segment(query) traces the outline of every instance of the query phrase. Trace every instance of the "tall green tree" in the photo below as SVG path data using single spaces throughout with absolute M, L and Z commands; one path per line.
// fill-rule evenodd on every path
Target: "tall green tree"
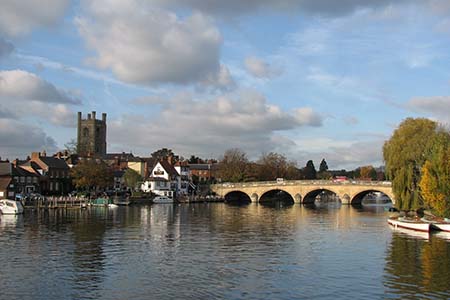
M 317 173 L 314 164 L 312 160 L 308 160 L 310 161 L 307 161 L 305 168 L 303 168 L 302 172 L 305 179 L 312 180 L 317 178 Z
M 429 208 L 433 210 L 435 214 L 445 217 L 450 217 L 450 135 L 448 132 L 441 130 L 436 135 L 431 142 L 431 144 L 427 159 L 422 169 L 422 176 L 420 182 L 421 194 L 425 205 Z
M 81 161 L 78 165 L 71 169 L 70 174 L 72 178 L 72 181 L 78 189 L 82 189 L 88 191 L 97 191 L 101 189 L 105 189 L 112 186 L 114 181 L 113 171 L 111 170 L 105 162 L 92 159 L 90 160 L 85 160 Z
M 249 167 L 249 161 L 247 157 L 246 153 L 239 149 L 234 148 L 226 150 L 219 164 L 219 176 L 223 181 L 228 182 L 241 182 L 245 181 L 248 175 Z
M 406 118 L 394 132 L 391 138 L 383 145 L 383 155 L 386 167 L 386 174 L 388 179 L 392 181 L 392 186 L 396 201 L 396 206 L 401 209 L 415 209 L 419 207 L 423 204 L 419 188 L 422 167 L 425 162 L 431 140 L 436 133 L 437 123 L 428 119 L 420 118 Z
M 142 182 L 143 179 L 141 175 L 136 171 L 132 169 L 128 168 L 125 172 L 123 176 L 124 176 L 125 185 L 129 188 L 133 189 L 136 188 L 139 182 Z
M 319 167 L 319 172 L 322 172 L 320 173 L 328 171 L 328 167 L 327 163 L 325 159 L 322 159 L 322 160 Z

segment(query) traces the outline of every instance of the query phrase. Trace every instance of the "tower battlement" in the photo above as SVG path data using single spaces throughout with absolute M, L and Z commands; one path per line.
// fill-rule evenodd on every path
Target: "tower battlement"
M 106 120 L 107 114 L 105 113 L 102 114 L 102 119 L 96 119 L 96 113 L 97 112 L 93 111 L 87 114 L 87 118 L 83 120 L 82 112 L 78 112 L 77 143 L 77 153 L 81 156 L 104 156 L 106 153 L 106 129 L 107 131 Z

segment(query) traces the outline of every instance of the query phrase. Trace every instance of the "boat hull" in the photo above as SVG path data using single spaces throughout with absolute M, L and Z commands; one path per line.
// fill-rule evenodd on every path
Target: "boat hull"
M 7 199 L 3 199 L 1 200 L 0 201 L 0 212 L 5 215 L 13 215 L 22 214 L 24 211 L 23 207 L 20 201 L 11 200 Z
M 393 226 L 397 228 L 397 227 L 402 228 L 419 231 L 424 232 L 429 232 L 430 230 L 430 225 L 429 223 L 421 222 L 407 221 L 395 219 L 388 219 L 388 223 Z
M 450 223 L 433 223 L 432 226 L 436 228 L 438 230 L 444 231 L 446 232 L 450 232 Z

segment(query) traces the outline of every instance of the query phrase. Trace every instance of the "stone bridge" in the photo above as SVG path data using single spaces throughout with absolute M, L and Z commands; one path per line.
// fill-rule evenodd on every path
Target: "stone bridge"
M 226 199 L 233 195 L 243 195 L 249 198 L 251 202 L 259 202 L 261 198 L 270 193 L 282 191 L 290 195 L 295 203 L 313 203 L 315 198 L 323 192 L 335 194 L 339 199 L 342 204 L 361 204 L 362 199 L 368 194 L 374 192 L 381 192 L 391 199 L 392 203 L 395 204 L 395 199 L 392 190 L 391 182 L 385 181 L 346 181 L 310 180 L 299 180 L 295 181 L 279 180 L 278 181 L 266 182 L 225 183 L 212 185 L 211 190 L 221 197 Z

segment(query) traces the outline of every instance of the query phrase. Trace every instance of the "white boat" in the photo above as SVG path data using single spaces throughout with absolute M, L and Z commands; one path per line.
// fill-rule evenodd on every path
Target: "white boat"
M 0 212 L 3 214 L 22 214 L 24 210 L 21 202 L 19 201 L 7 199 L 0 199 Z
M 158 196 L 153 199 L 153 203 L 172 203 L 174 202 L 173 199 L 166 196 Z
M 438 218 L 428 219 L 425 217 L 421 219 L 422 221 L 430 224 L 432 229 L 448 232 L 450 232 L 450 220 L 446 218 L 444 219 Z
M 116 208 L 119 206 L 116 204 L 110 203 L 112 204 L 108 204 L 107 207 L 110 208 Z
M 425 232 L 429 232 L 431 224 L 427 222 L 420 221 L 403 218 L 399 217 L 400 218 L 390 218 L 388 219 L 388 223 L 396 228 L 398 227 L 408 229 Z

